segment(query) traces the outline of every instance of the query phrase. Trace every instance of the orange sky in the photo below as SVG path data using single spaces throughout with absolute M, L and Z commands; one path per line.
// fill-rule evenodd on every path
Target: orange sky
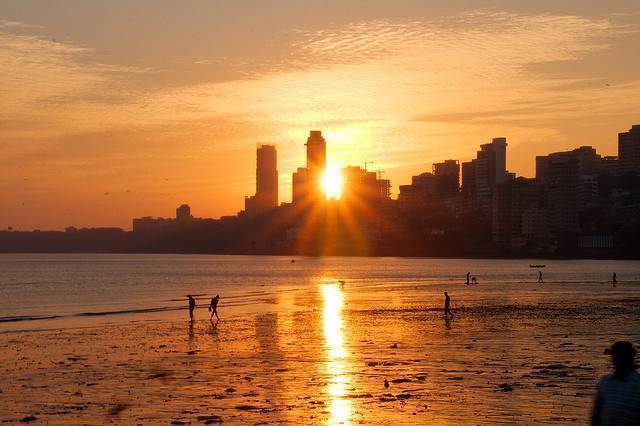
M 0 3 L 0 228 L 33 229 L 61 229 L 68 225 L 129 227 L 133 216 L 173 216 L 176 205 L 189 203 L 195 216 L 214 217 L 235 213 L 243 207 L 244 196 L 254 193 L 255 148 L 258 143 L 278 144 L 281 201 L 290 201 L 291 172 L 304 164 L 304 143 L 310 129 L 322 129 L 328 144 L 329 165 L 362 165 L 366 159 L 393 181 L 393 193 L 413 175 L 430 169 L 432 163 L 450 158 L 469 160 L 480 145 L 499 135 L 508 137 L 508 169 L 522 175 L 533 176 L 535 155 L 593 144 L 601 154 L 616 154 L 617 133 L 640 121 L 640 3 L 622 0 L 611 6 L 599 1 L 539 2 L 477 1 L 471 9 L 468 1 L 368 1 L 312 2 L 238 0 L 231 2 L 106 2 L 17 0 Z

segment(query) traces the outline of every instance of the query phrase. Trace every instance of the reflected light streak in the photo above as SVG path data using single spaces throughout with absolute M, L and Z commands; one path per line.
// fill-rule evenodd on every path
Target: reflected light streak
M 336 284 L 322 284 L 322 291 L 324 306 L 323 314 L 324 331 L 327 355 L 326 373 L 328 377 L 327 392 L 330 398 L 329 405 L 329 412 L 331 413 L 330 424 L 350 424 L 351 409 L 350 400 L 346 397 L 349 377 L 346 371 L 347 365 L 345 360 L 346 356 L 343 340 L 343 322 L 342 318 L 343 298 L 343 293 Z

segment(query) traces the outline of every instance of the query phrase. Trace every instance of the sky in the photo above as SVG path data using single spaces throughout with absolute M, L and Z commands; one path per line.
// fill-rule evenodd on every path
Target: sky
M 432 169 L 430 164 L 450 158 L 469 161 L 481 145 L 500 135 L 508 138 L 507 168 L 521 176 L 535 176 L 535 156 L 591 144 L 603 155 L 617 154 L 617 134 L 640 122 L 640 3 L 636 0 L 439 1 L 379 0 L 300 1 L 270 0 L 167 1 L 3 0 L 0 4 L 0 229 L 63 229 L 67 226 L 119 226 L 130 230 L 133 216 L 174 216 L 177 205 L 189 203 L 195 217 L 217 217 L 234 214 L 243 208 L 244 196 L 255 193 L 255 148 L 261 143 L 277 144 L 281 203 L 291 200 L 291 173 L 304 165 L 304 143 L 310 129 L 322 130 L 328 144 L 328 163 L 334 167 L 365 164 L 392 180 L 393 195 L 415 175 Z

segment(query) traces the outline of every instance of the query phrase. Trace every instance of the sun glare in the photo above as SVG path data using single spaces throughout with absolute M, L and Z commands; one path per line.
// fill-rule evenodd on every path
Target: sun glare
M 342 186 L 342 180 L 341 171 L 339 167 L 333 166 L 328 166 L 322 179 L 322 185 L 326 198 L 333 199 L 339 199 L 341 194 Z

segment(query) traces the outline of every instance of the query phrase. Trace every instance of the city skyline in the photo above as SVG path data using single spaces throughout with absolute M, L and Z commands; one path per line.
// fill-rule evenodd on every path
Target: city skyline
M 289 204 L 300 214 L 311 217 L 317 214 L 319 203 L 336 202 L 344 205 L 344 211 L 354 210 L 351 214 L 379 215 L 375 210 L 385 210 L 381 203 L 394 203 L 398 209 L 429 216 L 435 210 L 449 211 L 456 216 L 461 215 L 461 209 L 472 210 L 477 219 L 489 218 L 495 237 L 510 219 L 498 215 L 500 203 L 496 198 L 503 191 L 519 191 L 518 182 L 537 187 L 533 192 L 538 192 L 533 203 L 534 211 L 522 212 L 531 220 L 541 223 L 548 219 L 543 207 L 545 192 L 553 194 L 553 188 L 546 188 L 553 178 L 554 167 L 558 166 L 558 179 L 565 192 L 557 194 L 560 198 L 548 203 L 546 209 L 556 208 L 569 211 L 574 219 L 562 222 L 558 229 L 573 229 L 578 232 L 578 213 L 590 208 L 598 207 L 599 180 L 617 176 L 632 185 L 635 174 L 640 174 L 640 124 L 634 124 L 626 131 L 618 133 L 618 156 L 602 156 L 590 145 L 535 156 L 535 177 L 519 176 L 507 168 L 507 137 L 493 137 L 490 143 L 480 144 L 475 157 L 464 163 L 457 159 L 449 159 L 432 164 L 431 171 L 420 171 L 411 177 L 411 184 L 400 183 L 397 197 L 391 197 L 391 180 L 382 178 L 383 171 L 369 171 L 365 160 L 364 167 L 348 165 L 341 168 L 330 169 L 327 160 L 328 143 L 320 130 L 310 130 L 306 142 L 305 167 L 298 167 L 293 174 L 290 200 L 279 200 L 279 177 L 276 144 L 258 144 L 255 154 L 255 194 L 244 196 L 244 208 L 236 213 L 213 218 L 205 217 L 195 218 L 191 213 L 191 206 L 186 203 L 179 204 L 174 218 L 150 215 L 133 218 L 132 227 L 89 226 L 81 228 L 102 230 L 130 229 L 146 232 L 162 232 L 175 223 L 185 225 L 196 223 L 204 225 L 231 218 L 265 218 Z M 576 166 L 576 177 L 587 190 L 586 200 L 580 200 L 584 195 L 577 194 L 571 183 L 572 176 L 566 173 Z M 63 228 L 74 233 L 78 228 L 73 223 Z M 550 229 L 542 228 L 533 233 L 541 236 Z M 21 230 L 9 227 L 10 232 Z
M 0 97 L 0 167 L 0 227 L 60 229 L 69 224 L 128 226 L 128 218 L 145 214 L 162 215 L 188 200 L 203 216 L 218 217 L 242 209 L 244 196 L 253 190 L 254 160 L 245 154 L 260 143 L 278 143 L 281 201 L 289 201 L 292 175 L 305 148 L 299 143 L 309 129 L 325 129 L 329 167 L 338 168 L 374 161 L 369 170 L 384 170 L 395 195 L 417 170 L 429 170 L 431 163 L 453 158 L 466 162 L 474 156 L 475 147 L 501 135 L 510 139 L 508 169 L 522 176 L 534 176 L 534 156 L 588 144 L 604 155 L 615 154 L 615 134 L 626 129 L 640 109 L 639 60 L 636 46 L 640 44 L 639 4 L 629 0 L 608 4 L 593 0 L 577 2 L 516 2 L 496 0 L 445 3 L 432 1 L 368 2 L 366 9 L 354 1 L 299 4 L 284 0 L 262 4 L 248 1 L 184 4 L 160 0 L 152 4 L 117 1 L 102 5 L 70 0 L 61 4 L 26 1 L 4 1 L 0 6 L 0 74 L 6 83 Z

